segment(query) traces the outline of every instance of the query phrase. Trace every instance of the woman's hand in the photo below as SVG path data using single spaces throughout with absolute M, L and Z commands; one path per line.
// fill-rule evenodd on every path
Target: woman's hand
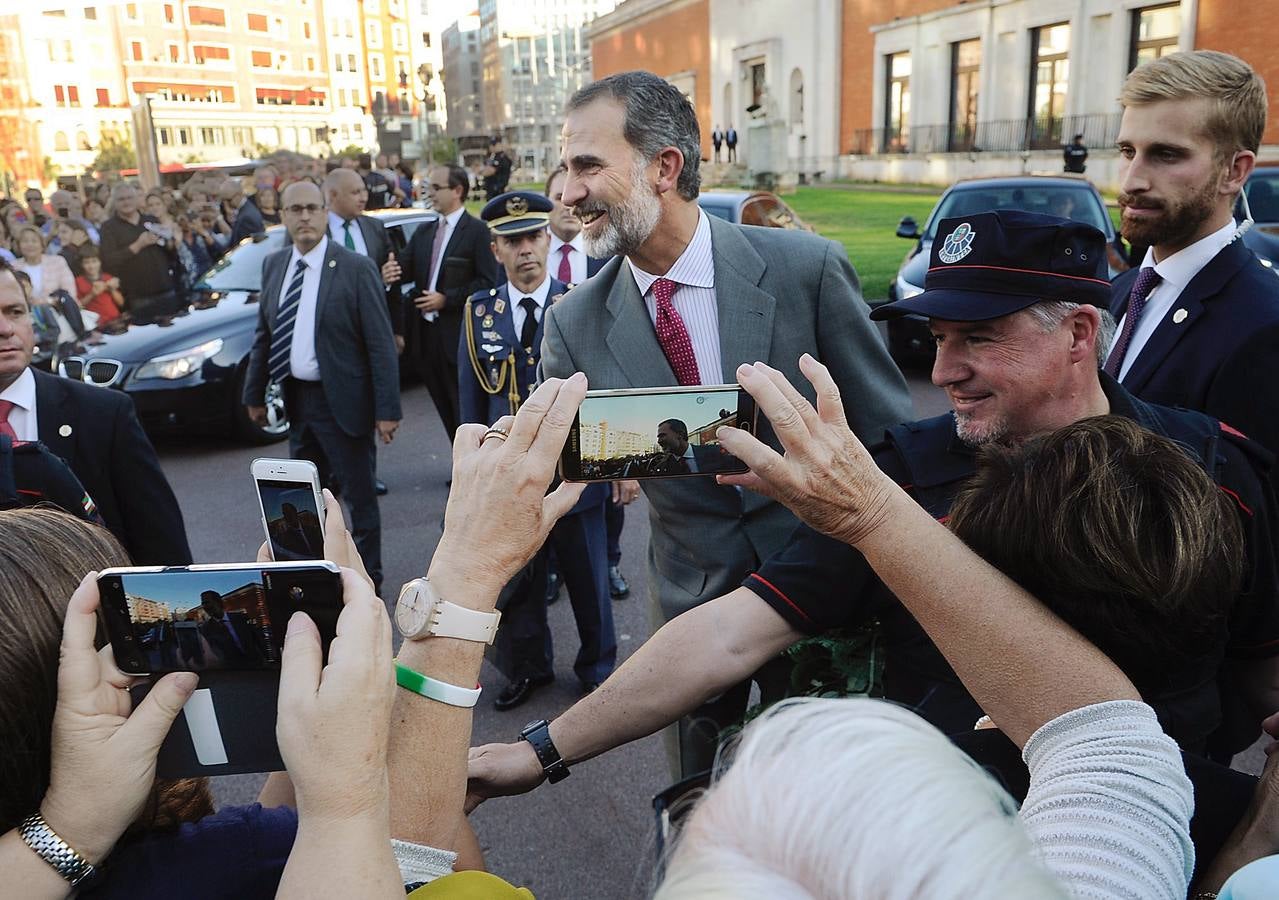
M 126 829 L 139 815 L 154 785 L 157 753 L 174 720 L 197 685 L 194 673 L 172 673 L 161 678 L 133 714 L 128 687 L 133 680 L 116 669 L 109 645 L 96 652 L 94 646 L 99 598 L 95 572 L 90 572 L 70 599 L 64 625 L 58 672 L 58 698 L 52 727 L 51 782 L 40 809 L 50 827 L 91 863 L 100 864 Z
M 535 390 L 514 417 L 504 416 L 493 427 L 509 431 L 509 437 L 492 436 L 482 425 L 468 424 L 458 429 L 454 443 L 453 483 L 445 515 L 445 529 L 435 553 L 432 571 L 444 564 L 481 590 L 496 594 L 542 546 L 553 524 L 575 504 L 586 486 L 564 482 L 547 494 L 570 428 L 587 390 L 586 376 L 578 372 L 566 380 L 549 378 Z
M 746 487 L 778 500 L 814 529 L 854 546 L 884 521 L 895 487 L 876 465 L 855 434 L 847 426 L 838 388 L 825 366 L 806 353 L 800 360 L 801 370 L 817 392 L 816 410 L 778 371 L 762 363 L 741 366 L 737 371 L 739 384 L 755 398 L 759 408 L 769 420 L 784 449 L 784 457 L 746 432 L 725 425 L 717 431 L 723 447 L 750 467 L 750 474 L 716 476 L 719 483 Z
M 310 823 L 371 818 L 383 820 L 388 816 L 387 748 L 395 681 L 391 650 L 391 624 L 384 605 L 375 595 L 370 584 L 348 568 L 341 572 L 345 605 L 337 624 L 337 636 L 329 647 L 328 664 L 323 666 L 319 631 L 306 613 L 296 612 L 289 620 L 283 652 L 276 731 L 280 751 L 295 789 L 299 815 Z

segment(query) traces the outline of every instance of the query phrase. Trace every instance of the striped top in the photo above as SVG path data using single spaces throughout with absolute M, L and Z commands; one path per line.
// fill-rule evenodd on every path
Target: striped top
M 627 258 L 627 262 L 646 305 L 650 319 L 656 324 L 656 302 L 651 285 L 661 276 L 678 284 L 671 302 L 684 323 L 692 344 L 702 384 L 724 384 L 721 360 L 717 302 L 714 286 L 714 265 L 710 227 L 706 212 L 699 210 L 699 220 L 693 236 L 684 251 L 667 272 L 657 275 L 643 271 Z
M 1027 742 L 1022 753 L 1030 772 L 1030 788 L 1019 814 L 1044 863 L 1073 897 L 1112 900 L 1185 900 L 1195 859 L 1188 826 L 1193 808 L 1193 792 L 1176 743 L 1163 733 L 1152 708 L 1138 701 L 1109 701 L 1076 709 L 1043 725 Z

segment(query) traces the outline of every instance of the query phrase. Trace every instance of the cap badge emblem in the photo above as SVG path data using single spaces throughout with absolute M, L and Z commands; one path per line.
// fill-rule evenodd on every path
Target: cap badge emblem
M 522 197 L 517 196 L 506 201 L 505 208 L 508 215 L 517 217 L 525 215 L 528 211 L 529 207 L 528 202 Z
M 975 234 L 968 222 L 963 222 L 946 238 L 939 253 L 939 258 L 943 263 L 950 264 L 958 262 L 970 254 Z

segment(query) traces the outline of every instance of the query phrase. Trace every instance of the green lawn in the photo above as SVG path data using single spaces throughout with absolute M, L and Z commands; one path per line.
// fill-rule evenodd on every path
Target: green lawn
M 940 194 L 901 193 L 878 190 L 853 190 L 817 187 L 803 187 L 783 198 L 798 214 L 820 234 L 843 244 L 861 280 L 863 293 L 867 300 L 886 298 L 889 285 L 911 243 L 895 236 L 896 227 L 903 216 L 912 214 L 922 226 Z

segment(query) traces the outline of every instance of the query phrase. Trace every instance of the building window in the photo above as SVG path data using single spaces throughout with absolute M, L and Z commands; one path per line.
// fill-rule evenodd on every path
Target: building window
M 226 18 L 225 11 L 221 8 L 202 6 L 187 6 L 188 23 L 194 27 L 202 26 L 209 27 L 226 27 Z
M 59 131 L 55 133 L 54 140 L 54 147 L 55 151 L 69 151 L 70 147 L 66 133 Z
M 1070 24 L 1062 23 L 1031 29 L 1031 61 L 1028 117 L 1032 120 L 1030 124 L 1030 147 L 1037 149 L 1057 148 L 1062 142 L 1062 124 L 1065 113 L 1069 73 Z
M 79 95 L 77 86 L 72 85 L 67 87 L 68 105 L 74 107 L 80 107 L 80 102 Z
M 177 137 L 177 144 L 186 146 L 191 144 L 191 132 L 189 128 L 185 127 L 179 127 L 176 129 Z
M 885 60 L 885 74 L 886 80 L 884 122 L 884 133 L 882 147 L 883 152 L 906 152 L 909 146 L 910 81 L 911 69 L 911 57 L 909 51 L 886 55 Z
M 63 85 L 54 85 L 54 90 L 55 102 L 57 106 L 66 106 L 65 91 Z
M 264 15 L 251 13 L 247 15 L 247 24 L 248 30 L 255 32 L 265 33 L 269 31 L 268 18 Z
M 162 146 L 168 146 L 172 145 L 172 133 L 170 128 L 166 127 L 159 127 L 157 131 L 159 142 Z
M 398 93 L 399 112 L 406 114 L 411 113 L 411 106 L 408 92 L 401 89 Z
M 83 12 L 85 20 L 96 20 L 97 16 L 96 7 L 91 6 L 83 7 Z
M 222 128 L 206 127 L 201 127 L 199 131 L 201 144 L 220 145 L 224 143 L 224 133 Z
M 127 3 L 125 9 L 127 19 L 131 21 L 138 21 L 139 17 L 137 5 L 136 3 Z
M 253 50 L 251 53 L 251 66 L 258 68 L 271 68 L 273 64 L 272 55 L 270 51 Z
M 212 61 L 229 62 L 230 58 L 230 50 L 226 47 L 201 45 L 192 45 L 191 51 L 194 63 L 202 65 Z
M 378 14 L 380 11 L 380 5 L 379 0 L 365 0 L 364 6 L 366 14 Z
M 383 79 L 382 58 L 376 55 L 369 58 L 369 67 L 371 77 L 379 80 Z
M 310 22 L 303 22 L 303 35 L 305 39 L 310 40 L 312 36 L 312 31 Z
M 174 5 L 169 3 L 163 4 L 164 19 L 166 24 L 175 24 L 175 14 Z
M 1179 3 L 1133 10 L 1132 14 L 1129 71 L 1142 64 L 1177 51 L 1181 24 Z
M 947 149 L 951 151 L 965 151 L 973 149 L 977 123 L 981 54 L 981 43 L 978 38 L 951 44 L 951 102 L 950 125 Z
M 96 107 L 110 107 L 109 89 L 103 88 L 98 88 L 96 91 Z
M 176 63 L 180 61 L 180 49 L 178 44 L 171 42 L 167 44 L 169 62 Z
M 131 51 L 131 59 L 134 61 L 144 61 L 144 50 L 142 42 L 138 41 L 132 41 L 130 45 Z
M 77 132 L 76 140 L 78 149 L 84 151 L 91 151 L 93 148 L 88 135 L 86 131 L 81 130 Z
M 305 67 L 307 71 L 312 72 L 316 70 L 317 66 L 316 57 L 309 55 L 305 57 Z
M 392 25 L 393 48 L 400 51 L 408 51 L 408 39 L 407 30 L 404 25 L 396 23 Z
M 381 47 L 381 30 L 378 22 L 374 21 L 366 22 L 366 34 L 367 44 L 371 47 Z
M 340 72 L 344 71 L 343 68 L 342 58 L 341 54 L 334 54 L 334 67 L 335 71 Z
M 765 62 L 750 64 L 749 69 L 751 88 L 752 105 L 761 105 L 766 92 L 766 71 Z
M 357 72 L 356 54 L 347 54 L 348 71 L 353 72 Z

